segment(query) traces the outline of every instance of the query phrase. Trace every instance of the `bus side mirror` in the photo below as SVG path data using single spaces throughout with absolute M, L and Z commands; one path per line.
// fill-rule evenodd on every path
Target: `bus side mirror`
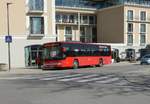
M 66 52 L 67 50 L 64 46 L 62 49 L 62 52 Z
M 63 57 L 62 55 L 63 59 L 67 57 L 66 56 L 63 52 Z

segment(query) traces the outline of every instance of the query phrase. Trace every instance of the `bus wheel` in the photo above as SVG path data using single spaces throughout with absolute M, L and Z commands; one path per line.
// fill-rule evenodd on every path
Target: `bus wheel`
M 73 69 L 77 69 L 79 66 L 79 64 L 77 60 L 74 60 L 73 65 Z
M 101 58 L 99 61 L 99 67 L 102 67 L 103 65 L 103 60 Z

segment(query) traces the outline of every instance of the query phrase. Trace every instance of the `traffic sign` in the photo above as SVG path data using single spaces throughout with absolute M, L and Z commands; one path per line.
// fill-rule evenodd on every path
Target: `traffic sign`
M 5 36 L 5 42 L 7 43 L 11 43 L 12 41 L 12 36 Z

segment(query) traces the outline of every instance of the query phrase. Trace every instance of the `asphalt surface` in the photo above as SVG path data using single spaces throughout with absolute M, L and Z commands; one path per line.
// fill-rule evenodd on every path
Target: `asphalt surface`
M 28 73 L 24 74 L 20 73 L 7 74 L 0 77 L 0 100 L 1 104 L 149 104 L 150 100 L 150 65 L 144 65 L 142 66 L 137 63 L 120 63 L 118 64 L 109 65 L 102 67 L 94 67 L 81 68 L 76 70 L 70 69 L 64 70 L 60 70 L 44 71 L 44 73 Z

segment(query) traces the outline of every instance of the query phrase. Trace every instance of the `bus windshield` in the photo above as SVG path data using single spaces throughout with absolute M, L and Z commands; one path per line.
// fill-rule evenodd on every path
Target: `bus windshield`
M 51 47 L 45 47 L 44 50 L 43 54 L 44 58 L 44 59 L 53 60 L 57 60 L 58 58 L 58 60 L 63 58 L 62 55 L 63 57 L 61 50 L 62 49 L 58 46 L 55 46 Z

